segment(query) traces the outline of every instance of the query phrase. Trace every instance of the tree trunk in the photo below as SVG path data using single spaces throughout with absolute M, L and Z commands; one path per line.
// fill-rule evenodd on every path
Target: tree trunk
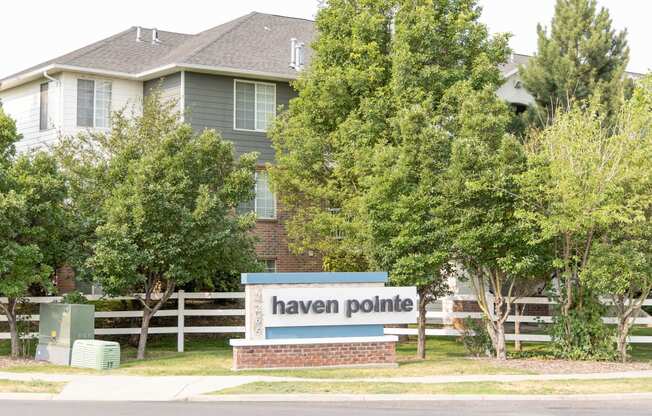
M 619 324 L 619 333 L 617 339 L 617 347 L 620 359 L 622 363 L 627 363 L 627 349 L 628 345 L 627 340 L 627 331 L 621 329 Z
M 523 310 L 520 309 L 519 304 L 515 304 L 515 321 L 514 326 L 515 340 L 514 347 L 515 351 L 520 352 L 522 349 L 521 342 L 519 338 L 520 332 L 520 317 L 522 312 L 524 312 L 525 306 L 524 304 L 523 306 Z
M 628 337 L 633 321 L 638 315 L 638 311 L 635 306 L 633 312 L 623 312 L 619 317 L 618 324 L 617 348 L 621 362 L 626 363 L 628 358 L 627 354 L 628 342 Z M 624 311 L 626 306 L 622 305 L 621 310 Z M 630 302 L 634 302 L 631 299 Z M 629 321 L 631 317 L 632 321 Z
M 0 303 L 0 308 L 4 313 L 6 315 L 10 332 L 11 354 L 11 359 L 17 359 L 20 355 L 20 336 L 18 332 L 17 314 L 16 313 L 17 300 L 14 298 L 8 298 L 8 303 L 5 307 Z
M 496 342 L 495 346 L 496 352 L 496 358 L 499 360 L 507 360 L 506 351 L 504 325 L 502 322 L 496 322 Z
M 148 335 L 148 331 L 151 318 L 151 310 L 145 308 L 143 311 L 143 316 L 142 320 L 140 336 L 138 344 L 137 357 L 138 360 L 141 360 L 145 358 L 145 353 Z
M 145 299 L 140 301 L 144 305 L 140 336 L 138 346 L 137 359 L 140 360 L 145 358 L 145 352 L 147 343 L 148 331 L 151 318 L 155 315 L 162 306 L 169 300 L 173 293 L 176 286 L 174 282 L 169 282 L 168 280 L 166 290 L 152 308 L 148 305 L 152 299 L 152 293 L 151 289 L 147 290 L 146 293 Z M 150 288 L 154 286 L 153 284 Z
M 492 341 L 492 344 L 495 350 L 495 357 L 499 360 L 507 360 L 506 349 L 504 329 L 504 324 L 497 320 L 494 322 L 487 322 L 486 326 L 490 337 Z
M 420 296 L 419 300 L 418 311 L 418 336 L 417 357 L 422 360 L 426 358 L 426 317 L 428 300 L 426 296 Z

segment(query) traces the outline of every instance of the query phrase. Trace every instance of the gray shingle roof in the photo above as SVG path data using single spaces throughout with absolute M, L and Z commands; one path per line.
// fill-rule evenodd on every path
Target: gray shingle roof
M 294 37 L 308 45 L 312 42 L 315 32 L 313 21 L 302 19 L 252 12 L 252 13 L 194 35 L 163 31 L 158 31 L 160 43 L 151 43 L 152 29 L 142 29 L 142 42 L 136 42 L 136 26 L 115 35 L 54 59 L 42 63 L 0 80 L 0 82 L 27 74 L 53 64 L 79 67 L 89 69 L 115 71 L 133 75 L 173 64 L 181 66 L 185 64 L 225 68 L 244 71 L 262 72 L 289 78 L 296 77 L 296 71 L 289 67 L 290 61 L 290 39 Z M 310 59 L 310 51 L 307 47 L 306 59 Z
M 515 53 L 511 55 L 506 63 L 500 66 L 500 69 L 503 75 L 507 74 L 517 69 L 521 65 L 525 65 L 530 58 L 530 56 L 522 54 L 517 54 Z
M 505 75 L 508 74 L 517 69 L 522 65 L 526 65 L 532 57 L 531 55 L 519 54 L 515 53 L 510 56 L 509 61 L 499 67 L 504 76 Z M 633 78 L 639 78 L 643 76 L 643 74 L 627 71 L 626 75 Z
M 152 29 L 142 29 L 142 42 L 136 42 L 136 26 L 115 35 L 54 59 L 45 62 L 0 80 L 0 86 L 4 81 L 25 75 L 54 64 L 97 70 L 113 71 L 133 75 L 140 74 L 174 64 L 180 66 L 197 66 L 244 72 L 262 73 L 289 79 L 296 77 L 296 71 L 290 67 L 290 38 L 296 38 L 307 46 L 305 59 L 306 63 L 310 62 L 312 51 L 309 47 L 316 35 L 314 22 L 310 20 L 254 12 L 194 35 L 163 31 L 159 31 L 160 43 L 151 43 Z M 503 74 L 508 74 L 529 60 L 531 56 L 520 54 L 513 54 L 510 60 L 500 67 Z

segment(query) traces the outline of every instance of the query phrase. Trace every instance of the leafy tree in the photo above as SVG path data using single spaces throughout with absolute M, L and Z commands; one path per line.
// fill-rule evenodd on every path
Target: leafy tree
M 372 170 L 364 182 L 365 188 L 363 219 L 367 222 L 367 248 L 375 265 L 389 270 L 393 283 L 416 286 L 420 297 L 418 326 L 419 330 L 418 357 L 425 358 L 426 305 L 448 292 L 447 278 L 451 268 L 452 252 L 446 198 L 449 178 L 445 175 L 449 168 L 452 148 L 462 132 L 459 93 L 463 85 L 473 92 L 487 90 L 493 93 L 501 78 L 496 66 L 507 58 L 507 36 L 490 37 L 486 27 L 479 22 L 480 10 L 475 1 L 406 2 L 398 2 L 395 17 L 395 33 L 392 45 L 392 75 L 388 98 L 393 103 L 392 116 L 389 120 L 390 141 L 374 146 Z M 469 129 L 481 133 L 475 126 L 465 125 Z
M 623 233 L 614 241 L 602 241 L 594 243 L 592 250 L 593 254 L 586 268 L 581 276 L 582 282 L 599 294 L 606 294 L 617 315 L 617 350 L 622 362 L 627 362 L 628 343 L 627 339 L 634 320 L 640 312 L 642 304 L 646 300 L 652 289 L 652 254 L 649 248 L 652 243 L 649 222 L 646 227 L 639 223 L 630 228 L 631 233 Z
M 491 39 L 485 26 L 478 22 L 480 9 L 474 0 L 422 1 L 385 1 L 337 0 L 320 10 L 316 22 L 319 32 L 311 65 L 295 84 L 298 96 L 277 123 L 272 135 L 278 163 L 272 170 L 272 177 L 281 201 L 294 213 L 288 231 L 297 250 L 313 249 L 323 254 L 325 269 L 387 269 L 393 284 L 416 284 L 421 295 L 418 356 L 425 357 L 425 308 L 428 302 L 446 292 L 445 273 L 449 259 L 445 236 L 443 213 L 436 208 L 441 194 L 439 177 L 448 165 L 452 135 L 444 125 L 450 114 L 440 104 L 447 90 L 457 83 L 473 77 L 473 88 L 481 89 L 489 83 L 497 85 L 501 76 L 495 67 L 507 57 L 507 39 L 504 35 Z
M 275 127 L 270 134 L 276 153 L 277 164 L 269 170 L 280 201 L 292 215 L 286 224 L 292 250 L 299 252 L 314 250 L 323 256 L 323 265 L 325 270 L 367 270 L 370 266 L 364 247 L 364 223 L 360 222 L 358 198 L 361 192 L 360 178 L 366 176 L 364 163 L 373 145 L 389 141 L 387 125 L 389 97 L 386 91 L 390 76 L 390 15 L 395 2 L 388 0 L 333 0 L 320 10 L 316 18 L 317 38 L 312 45 L 313 55 L 310 65 L 293 85 L 299 95 L 290 102 L 289 109 L 278 117 Z
M 253 215 L 235 216 L 236 204 L 253 197 L 255 153 L 243 155 L 236 162 L 232 144 L 222 140 L 215 131 L 208 130 L 196 135 L 189 126 L 181 123 L 172 103 L 163 103 L 157 91 L 145 99 L 141 116 L 129 117 L 117 112 L 112 119 L 113 127 L 110 133 L 68 139 L 59 150 L 67 167 L 77 164 L 68 171 L 77 188 L 88 194 L 80 198 L 79 205 L 84 206 L 95 200 L 97 215 L 91 218 L 96 227 L 91 256 L 84 263 L 109 295 L 145 293 L 138 298 L 144 308 L 137 358 L 144 358 L 150 320 L 179 286 L 224 273 L 246 269 L 254 262 L 253 239 L 248 232 L 254 225 Z
M 612 21 L 607 10 L 603 8 L 597 11 L 597 0 L 558 0 L 549 31 L 540 25 L 538 27 L 538 52 L 520 71 L 526 89 L 534 96 L 536 103 L 536 116 L 545 124 L 549 121 L 561 110 L 566 110 L 573 102 L 589 100 L 594 96 L 599 96 L 607 116 L 607 120 L 616 115 L 621 104 L 624 90 L 627 85 L 625 78 L 625 70 L 629 57 L 629 50 L 626 39 L 626 31 L 617 32 L 612 27 Z
M 0 162 L 0 295 L 7 298 L 6 303 L 0 303 L 0 310 L 6 315 L 11 335 L 11 354 L 14 358 L 19 355 L 20 345 L 17 323 L 17 305 L 20 298 L 28 295 L 31 288 L 39 285 L 49 289 L 51 285 L 50 278 L 56 265 L 56 242 L 59 231 L 65 226 L 64 201 L 66 194 L 65 185 L 54 158 L 42 152 L 15 156 L 14 144 L 19 138 L 13 121 L 0 110 L 0 141 L 2 158 Z
M 519 211 L 519 216 L 531 222 L 538 230 L 534 235 L 539 239 L 552 241 L 554 250 L 552 266 L 555 276 L 555 293 L 559 300 L 559 315 L 555 320 L 560 329 L 552 327 L 557 339 L 564 344 L 563 351 L 577 350 L 584 357 L 591 356 L 590 351 L 604 351 L 600 314 L 591 312 L 601 308 L 594 292 L 588 292 L 589 288 L 580 278 L 595 255 L 592 250 L 598 240 L 614 238 L 609 231 L 635 220 L 641 213 L 641 197 L 625 190 L 648 174 L 649 164 L 641 162 L 642 142 L 629 134 L 614 134 L 612 129 L 606 127 L 600 105 L 595 103 L 587 108 L 573 107 L 569 112 L 558 114 L 554 122 L 531 141 L 529 148 L 528 162 L 529 167 L 520 180 L 527 206 Z M 631 125 L 631 121 L 626 115 L 620 124 Z M 594 341 L 595 348 L 588 344 Z
M 537 277 L 545 273 L 546 259 L 546 245 L 531 241 L 533 228 L 514 215 L 521 205 L 520 191 L 517 179 L 527 168 L 525 153 L 522 144 L 507 132 L 510 116 L 506 103 L 499 100 L 490 86 L 480 91 L 474 91 L 467 82 L 450 92 L 460 103 L 458 114 L 459 126 L 453 148 L 445 196 L 454 259 L 462 265 L 472 284 L 497 359 L 506 359 L 505 331 L 504 325 L 511 312 L 519 291 L 535 282 Z
M 640 312 L 642 305 L 652 290 L 652 199 L 652 184 L 649 172 L 652 161 L 652 78 L 648 78 L 639 83 L 632 99 L 628 102 L 620 116 L 619 131 L 619 140 L 628 142 L 631 146 L 627 152 L 627 172 L 622 182 L 620 190 L 630 202 L 631 212 L 625 212 L 623 217 L 598 239 L 594 240 L 591 250 L 592 254 L 585 270 L 580 274 L 581 282 L 591 289 L 602 295 L 607 296 L 616 312 L 618 333 L 617 346 L 620 358 L 624 363 L 627 359 L 628 336 L 634 320 Z

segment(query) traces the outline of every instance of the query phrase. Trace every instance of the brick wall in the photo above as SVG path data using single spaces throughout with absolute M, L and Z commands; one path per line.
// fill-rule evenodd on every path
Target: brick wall
M 289 219 L 289 214 L 279 203 L 277 207 L 277 219 L 273 220 L 258 220 L 254 232 L 259 240 L 256 245 L 256 253 L 260 259 L 264 259 L 275 260 L 277 272 L 318 272 L 322 271 L 322 258 L 316 254 L 304 253 L 306 254 L 296 255 L 290 252 L 288 245 L 288 237 L 284 224 Z
M 233 369 L 276 368 L 282 368 L 305 367 L 372 365 L 396 364 L 395 342 L 369 342 L 364 343 L 305 344 L 252 346 L 237 346 L 233 348 Z
M 63 294 L 68 293 L 74 291 L 76 287 L 75 278 L 75 273 L 72 267 L 68 266 L 63 266 L 56 270 L 55 277 L 55 284 L 58 290 L 58 294 Z
M 551 305 L 545 304 L 526 304 L 525 308 L 521 314 L 521 316 L 552 316 Z M 453 304 L 453 312 L 482 312 L 476 301 L 455 301 Z M 452 323 L 454 328 L 459 329 L 464 329 L 464 318 L 454 318 Z M 515 309 L 513 304 L 510 315 L 515 315 Z M 522 305 L 518 306 L 522 308 Z
M 521 315 L 524 316 L 551 316 L 551 309 L 550 305 L 546 304 L 526 304 L 524 311 Z M 482 312 L 478 305 L 476 301 L 455 301 L 453 305 L 453 311 L 458 312 Z M 515 314 L 514 304 L 511 311 L 510 316 Z M 519 307 L 523 307 L 520 304 Z

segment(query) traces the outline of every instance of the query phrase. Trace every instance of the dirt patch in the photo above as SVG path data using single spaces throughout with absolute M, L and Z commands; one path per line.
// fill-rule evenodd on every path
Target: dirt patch
M 575 361 L 552 359 L 509 359 L 504 362 L 500 362 L 493 360 L 497 365 L 504 367 L 522 370 L 530 372 L 545 374 L 586 373 L 597 373 L 620 372 L 631 371 L 652 370 L 652 364 L 644 362 L 636 362 L 626 363 L 590 361 Z

